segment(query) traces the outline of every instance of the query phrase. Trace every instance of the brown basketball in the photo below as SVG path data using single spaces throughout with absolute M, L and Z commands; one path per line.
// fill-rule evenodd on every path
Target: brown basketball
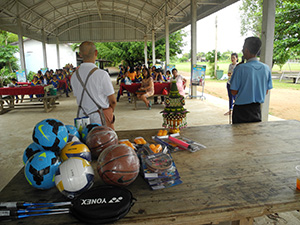
M 126 145 L 122 144 L 118 144 L 109 147 L 102 151 L 98 158 L 97 169 L 100 176 L 105 183 L 118 186 L 126 186 L 132 183 L 136 178 L 138 176 L 140 163 L 137 155 L 134 150 Z
M 86 140 L 86 144 L 89 148 L 91 152 L 92 156 L 93 159 L 97 159 L 101 152 L 108 147 L 112 145 L 114 145 L 118 143 L 118 138 L 116 132 L 112 129 L 108 127 L 104 126 L 97 126 L 92 129 L 88 134 Z

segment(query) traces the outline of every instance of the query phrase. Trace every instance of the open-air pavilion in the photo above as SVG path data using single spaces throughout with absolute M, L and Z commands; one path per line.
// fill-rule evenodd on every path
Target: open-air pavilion
M 59 68 L 59 43 L 68 43 L 81 42 L 85 40 L 97 42 L 134 41 L 145 41 L 145 46 L 144 50 L 145 58 L 145 63 L 147 66 L 147 56 L 146 41 L 152 41 L 153 63 L 155 65 L 155 41 L 163 37 L 166 37 L 166 65 L 170 63 L 169 56 L 169 34 L 191 24 L 191 66 L 196 64 L 197 34 L 197 30 L 196 22 L 201 19 L 209 15 L 238 1 L 239 0 L 168 0 L 164 1 L 158 0 L 124 0 L 120 1 L 108 0 L 68 0 L 64 1 L 58 0 L 3 0 L 0 4 L 0 29 L 18 34 L 19 38 L 20 59 L 22 70 L 26 70 L 26 65 L 24 53 L 23 40 L 23 36 L 43 42 L 43 54 L 44 64 L 40 67 L 47 68 L 46 48 L 45 44 L 57 44 L 57 59 Z M 270 0 L 264 0 L 263 9 L 263 20 L 262 35 L 263 47 L 261 51 L 261 60 L 271 66 L 272 62 L 274 29 L 275 13 L 275 5 L 276 1 Z M 263 121 L 267 121 L 269 108 L 269 94 L 263 107 Z M 196 88 L 191 86 L 191 96 L 197 96 Z
M 291 163 L 298 155 L 296 148 L 298 139 L 293 139 L 299 130 L 296 121 L 282 124 L 278 122 L 270 125 L 244 125 L 240 127 L 227 125 L 221 126 L 208 126 L 204 128 L 202 141 L 207 141 L 214 154 L 205 162 L 206 168 L 211 168 L 211 174 L 207 174 L 206 181 L 195 184 L 184 181 L 184 196 L 189 200 L 177 206 L 178 200 L 185 200 L 179 192 L 175 193 L 178 198 L 171 202 L 167 197 L 174 189 L 170 189 L 161 195 L 162 200 L 158 198 L 155 192 L 151 192 L 147 199 L 149 203 L 156 202 L 157 206 L 166 205 L 166 209 L 157 207 L 131 212 L 130 218 L 118 221 L 122 224 L 140 224 L 139 222 L 154 224 L 198 224 L 198 221 L 216 223 L 229 220 L 237 221 L 233 224 L 253 224 L 253 217 L 272 213 L 278 211 L 286 211 L 293 210 L 299 206 L 299 194 L 295 193 L 293 183 L 295 178 L 288 173 L 286 168 L 292 167 Z M 0 29 L 18 34 L 22 69 L 26 69 L 22 37 L 27 37 L 43 42 L 43 53 L 44 63 L 43 67 L 47 67 L 46 49 L 45 44 L 57 44 L 57 54 L 59 59 L 59 43 L 65 43 L 80 42 L 86 40 L 97 42 L 106 41 L 151 41 L 154 50 L 156 40 L 166 37 L 166 64 L 169 63 L 169 49 L 168 42 L 169 34 L 191 24 L 191 49 L 192 55 L 191 66 L 196 63 L 197 36 L 196 27 L 197 21 L 237 1 L 238 0 L 169 0 L 165 1 L 151 0 L 64 0 L 3 0 L 0 4 Z M 262 34 L 263 48 L 261 54 L 261 60 L 269 65 L 272 64 L 275 10 L 275 0 L 264 0 L 264 7 Z M 241 197 L 240 205 L 245 206 L 242 210 L 224 200 L 220 205 L 218 200 L 204 199 L 208 196 L 190 196 L 207 184 L 207 189 L 223 197 L 222 188 L 226 188 L 227 198 L 231 197 L 232 201 Z M 223 179 L 216 183 L 211 178 L 212 173 L 216 173 L 214 177 L 218 176 L 217 169 L 227 172 L 233 172 L 242 168 L 242 164 L 250 161 L 255 163 L 249 166 L 254 169 L 253 176 L 248 174 L 248 168 L 242 171 L 247 182 L 243 183 L 243 177 L 236 178 L 234 174 L 225 174 Z M 180 155 L 184 160 L 189 158 L 178 152 L 176 158 L 183 169 L 181 175 L 188 177 L 187 167 L 187 160 L 180 161 Z M 225 154 L 218 156 L 222 149 L 234 154 L 227 160 L 232 162 L 228 167 L 224 167 Z M 268 121 L 269 94 L 263 108 L 263 120 Z M 207 203 L 212 201 L 216 204 L 209 209 L 198 213 L 197 206 L 205 207 Z M 15 199 L 23 190 L 5 188 Z M 286 139 L 280 140 L 279 134 L 286 133 L 290 129 L 295 132 Z M 286 164 L 277 165 L 268 158 L 275 157 L 279 162 L 282 158 Z M 72 113 L 58 110 L 58 114 L 50 114 L 63 117 Z M 22 122 L 28 126 L 27 115 L 21 115 Z M 19 172 L 12 182 L 24 178 Z M 148 193 L 146 189 L 140 192 L 134 187 L 137 195 Z M 31 132 L 31 128 L 27 128 L 21 139 L 25 139 L 25 135 Z M 57 221 L 44 220 L 46 224 L 58 224 Z M 272 187 L 263 184 L 274 181 L 276 186 Z M 248 195 L 242 191 L 242 187 L 254 194 Z M 255 142 L 250 142 L 247 137 L 255 137 Z M 142 200 L 136 203 L 136 208 L 143 204 Z M 178 212 L 175 207 L 183 207 L 183 211 Z M 168 213 L 153 213 L 161 209 Z M 60 217 L 63 225 L 67 217 Z M 66 105 L 66 111 L 75 106 Z M 118 119 L 124 119 L 124 115 L 120 113 Z M 232 148 L 236 143 L 240 144 L 233 151 Z M 225 178 L 228 176 L 234 176 L 231 181 Z M 145 186 L 140 178 L 138 185 Z M 145 48 L 145 63 L 147 63 L 147 53 Z M 259 201 L 255 207 L 251 204 L 255 201 Z M 270 152 L 269 145 L 273 148 L 274 154 Z M 225 211 L 220 212 L 224 202 Z M 191 93 L 197 92 L 196 88 L 192 88 Z M 262 163 L 261 159 L 265 160 L 268 167 Z M 199 158 L 194 158 L 195 166 Z M 155 50 L 152 57 L 155 63 Z M 252 153 L 250 147 L 257 149 Z M 281 150 L 281 144 L 287 147 Z M 280 196 L 280 200 L 276 201 L 276 196 Z M 8 196 L 1 193 L 0 197 Z M 11 114 L 5 117 L 12 118 Z M 273 135 L 268 135 L 271 130 Z M 19 148 L 22 143 L 17 143 Z M 173 209 L 169 212 L 168 207 Z M 217 142 L 217 137 L 221 142 Z M 243 141 L 248 143 L 244 145 Z M 204 167 L 202 163 L 198 164 Z

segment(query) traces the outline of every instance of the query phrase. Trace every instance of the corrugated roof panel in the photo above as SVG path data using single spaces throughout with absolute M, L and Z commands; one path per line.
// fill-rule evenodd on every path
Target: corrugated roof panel
M 165 22 L 166 10 L 170 21 L 170 33 L 190 24 L 190 0 L 170 0 L 166 1 L 158 0 L 59 0 L 19 0 L 15 1 L 9 0 L 2 0 L 0 3 L 0 28 L 11 32 L 18 33 L 19 31 L 17 20 L 20 16 L 23 35 L 36 40 L 42 40 L 42 28 L 47 36 L 48 43 L 56 43 L 56 36 L 62 42 L 78 42 L 83 38 L 89 40 L 97 39 L 97 41 L 127 41 L 138 40 L 143 41 L 145 35 L 151 37 L 152 29 L 157 30 L 156 39 L 164 37 Z M 213 13 L 239 0 L 202 0 L 197 2 L 197 18 L 200 19 Z

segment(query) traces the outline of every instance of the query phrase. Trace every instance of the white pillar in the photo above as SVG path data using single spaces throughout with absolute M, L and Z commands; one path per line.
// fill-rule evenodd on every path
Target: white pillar
M 56 44 L 57 58 L 57 69 L 61 68 L 60 67 L 60 59 L 59 44 L 59 40 L 57 36 L 56 38 Z
M 145 62 L 145 66 L 148 67 L 148 62 L 147 58 L 148 60 L 147 51 L 147 36 L 145 36 L 144 39 L 144 52 Z
M 45 68 L 49 67 L 47 65 L 47 55 L 46 48 L 45 37 L 45 33 L 43 29 L 42 31 L 42 40 L 43 38 L 42 42 L 43 54 L 44 68 Z
M 263 15 L 262 28 L 261 41 L 262 39 L 261 58 L 260 56 L 261 61 L 265 63 L 272 69 L 273 51 L 274 29 L 275 31 L 275 17 L 276 1 L 272 0 L 264 0 L 263 3 Z M 269 108 L 270 98 L 270 90 L 266 96 L 265 101 L 262 105 L 262 121 L 264 122 L 268 121 Z
M 214 68 L 214 73 L 216 78 L 217 76 L 217 29 L 218 31 L 217 26 L 217 15 L 215 18 L 215 29 L 216 27 L 215 33 L 216 31 L 215 38 L 215 53 Z
M 153 28 L 152 33 L 152 59 L 153 63 L 151 64 L 155 65 L 156 63 L 155 47 L 155 31 Z
M 25 71 L 25 75 L 27 75 L 25 59 L 24 49 L 24 45 L 23 38 L 21 22 L 20 18 L 17 19 L 18 23 L 18 39 L 19 49 L 20 57 L 21 69 Z
M 166 55 L 166 59 L 165 72 L 167 69 L 167 65 L 171 64 L 170 63 L 169 50 L 169 19 L 167 11 L 167 6 L 166 4 L 166 8 L 165 23 L 165 37 L 166 41 L 165 45 Z
M 191 82 L 192 84 L 193 67 L 197 62 L 197 0 L 191 0 Z M 197 86 L 195 86 L 191 85 L 191 96 L 197 96 Z

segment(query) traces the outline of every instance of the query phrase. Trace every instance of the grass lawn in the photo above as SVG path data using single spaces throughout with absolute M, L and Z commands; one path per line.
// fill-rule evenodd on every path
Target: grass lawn
M 191 63 L 189 62 L 180 63 L 178 62 L 173 62 L 170 64 L 175 64 L 178 71 L 191 72 Z M 300 63 L 287 63 L 283 66 L 282 71 L 300 71 Z M 218 65 L 218 70 L 223 70 L 223 74 L 227 74 L 229 65 L 231 62 L 229 61 L 227 62 L 219 62 Z M 272 73 L 277 73 L 281 72 L 279 66 L 275 64 L 272 70 Z M 207 62 L 199 62 L 198 65 L 206 65 L 206 70 L 207 72 L 209 67 L 209 66 Z M 207 73 L 205 74 L 209 75 L 208 71 Z
M 272 80 L 273 84 L 273 88 L 276 89 L 285 89 L 296 90 L 300 90 L 300 84 L 298 83 L 299 84 L 294 84 L 292 81 L 292 79 L 284 81 L 281 81 L 280 83 L 279 79 L 274 79 Z M 226 80 L 220 80 L 209 78 L 205 80 L 217 83 L 225 83 L 228 81 Z

